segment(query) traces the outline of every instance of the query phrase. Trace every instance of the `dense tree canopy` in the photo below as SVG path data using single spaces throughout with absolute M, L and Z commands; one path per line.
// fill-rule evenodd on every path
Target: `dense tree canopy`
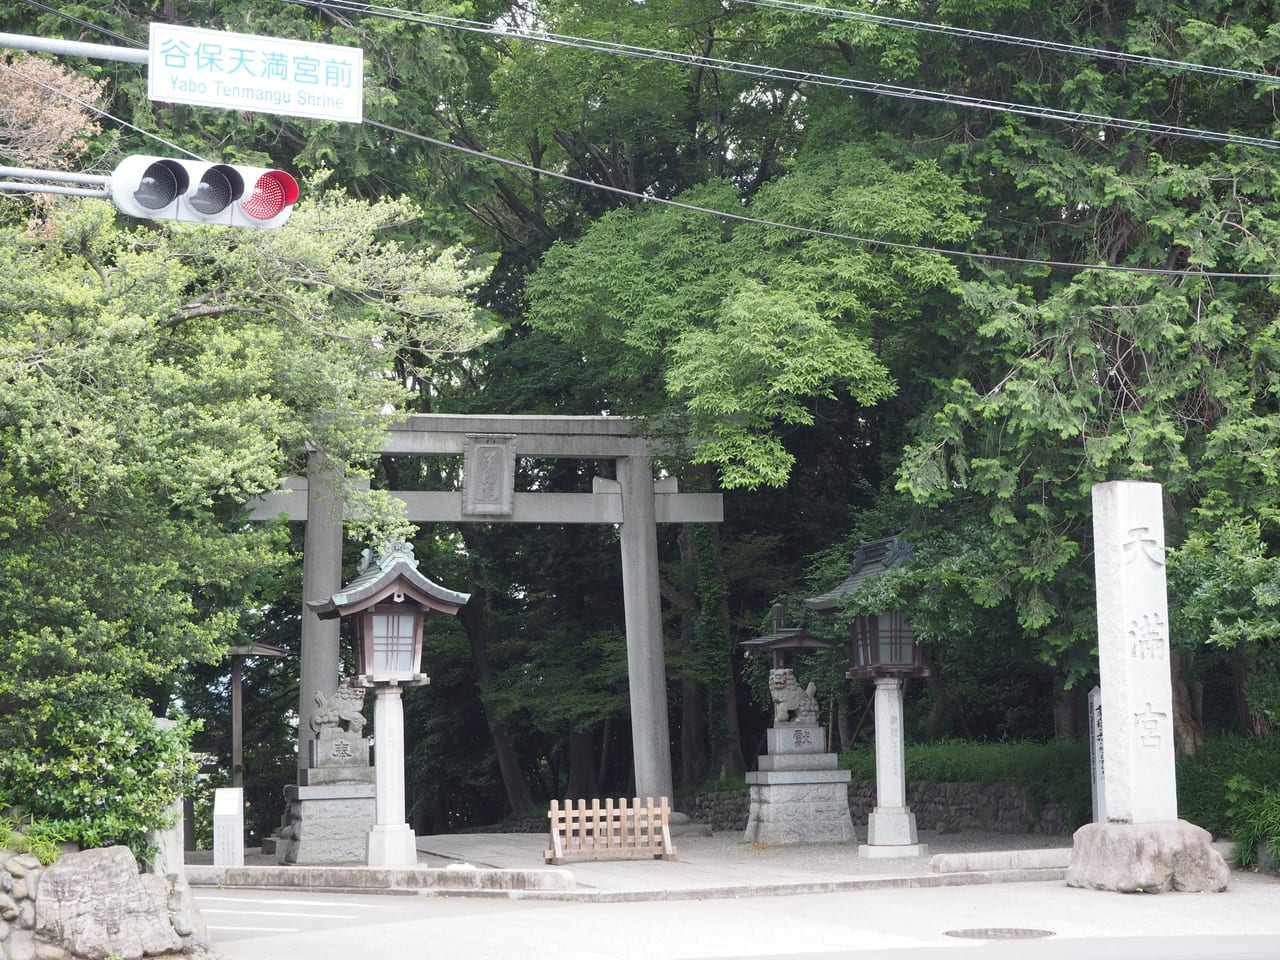
M 749 699 L 734 644 L 762 629 L 769 604 L 824 591 L 840 578 L 857 540 L 902 532 L 918 547 L 915 562 L 841 614 L 897 603 L 912 617 L 936 667 L 912 733 L 1042 737 L 1073 734 L 1073 703 L 1095 672 L 1089 489 L 1100 481 L 1141 478 L 1163 484 L 1171 559 L 1180 743 L 1193 750 L 1207 724 L 1263 731 L 1276 711 L 1275 599 L 1280 181 L 1274 171 L 1274 6 L 1253 0 L 1077 6 L 1027 0 L 814 6 L 744 0 L 418 3 L 402 10 L 353 4 L 122 0 L 111 5 L 6 6 L 0 29 L 137 43 L 151 19 L 362 45 L 368 62 L 366 124 L 356 127 L 146 102 L 137 69 L 72 63 L 83 97 L 100 95 L 110 113 L 209 157 L 271 159 L 317 176 L 288 229 L 260 236 L 125 227 L 101 201 L 6 207 L 0 245 L 1 557 L 13 589 L 0 608 L 11 703 L 29 702 L 45 684 L 106 683 L 154 698 L 187 663 L 215 659 L 230 637 L 273 633 L 261 610 L 298 601 L 266 587 L 297 544 L 278 528 L 245 529 L 242 503 L 298 464 L 305 442 L 322 442 L 357 464 L 385 404 L 426 411 L 632 415 L 690 440 L 659 466 L 688 488 L 727 490 L 723 526 L 661 533 L 674 754 L 681 782 L 742 771 L 763 719 Z M 439 579 L 480 598 L 425 666 L 439 681 L 411 701 L 414 802 L 423 827 L 495 818 L 562 789 L 624 793 L 629 770 L 613 534 L 440 526 L 415 533 Z M 0 153 L 79 167 L 158 149 L 104 117 L 57 143 L 1 134 Z M 850 737 L 865 697 L 832 661 L 816 663 L 831 724 Z M 377 486 L 452 488 L 458 465 L 387 460 L 373 465 Z M 521 489 L 582 489 L 609 464 L 523 462 Z M 217 684 L 200 674 L 208 725 L 220 724 Z M 0 130 L 42 125 L 0 104 Z M 474 302 L 502 327 L 484 346 Z M 840 636 L 842 618 L 810 626 Z

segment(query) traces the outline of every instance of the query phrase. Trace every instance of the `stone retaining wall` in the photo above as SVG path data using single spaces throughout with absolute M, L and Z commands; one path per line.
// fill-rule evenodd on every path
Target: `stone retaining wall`
M 1075 825 L 1068 822 L 1066 803 L 1031 803 L 1019 787 L 1008 784 L 952 783 L 926 781 L 910 781 L 907 790 L 908 802 L 915 815 L 919 829 L 949 832 L 970 831 L 1005 833 L 1039 833 L 1049 835 L 1066 835 Z M 697 822 L 709 824 L 714 831 L 744 831 L 747 823 L 750 803 L 746 787 L 735 790 L 716 791 L 676 799 L 675 808 Z M 874 783 L 854 781 L 849 787 L 849 807 L 855 825 L 866 823 L 875 801 Z

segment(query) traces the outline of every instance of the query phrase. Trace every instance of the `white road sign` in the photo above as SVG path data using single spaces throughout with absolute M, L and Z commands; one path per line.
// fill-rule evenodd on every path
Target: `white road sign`
M 363 93 L 363 50 L 358 48 L 152 23 L 150 29 L 148 97 L 152 100 L 359 123 L 362 119 Z

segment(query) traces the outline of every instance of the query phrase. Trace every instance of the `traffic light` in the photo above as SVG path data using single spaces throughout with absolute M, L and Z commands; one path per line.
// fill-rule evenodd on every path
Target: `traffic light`
M 281 226 L 288 220 L 299 193 L 297 181 L 286 172 L 274 169 L 144 156 L 131 156 L 121 162 L 110 177 L 109 190 L 112 201 L 119 210 L 131 216 L 152 220 L 169 220 L 268 229 Z

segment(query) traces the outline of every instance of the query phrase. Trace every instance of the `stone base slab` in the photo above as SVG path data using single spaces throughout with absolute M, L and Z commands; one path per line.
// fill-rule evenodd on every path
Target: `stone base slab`
M 875 807 L 868 817 L 868 845 L 876 847 L 883 846 L 898 846 L 917 845 L 918 837 L 915 815 L 908 807 Z
M 285 790 L 287 810 L 276 848 L 279 862 L 285 864 L 321 864 L 366 863 L 368 855 L 368 835 L 376 821 L 375 784 L 335 784 L 288 786 Z
M 303 786 L 287 785 L 284 790 L 286 801 L 324 800 L 344 800 L 354 798 L 374 799 L 377 790 L 373 783 L 341 783 L 323 785 Z
M 815 771 L 805 772 L 747 774 L 750 785 L 750 811 L 744 837 L 746 842 L 776 845 L 825 842 L 830 843 L 852 842 L 855 837 L 847 796 L 848 771 Z
M 415 835 L 406 823 L 389 825 L 381 824 L 375 826 L 367 833 L 367 864 L 373 867 L 406 867 L 414 865 L 418 862 Z
M 1086 824 L 1074 833 L 1071 858 L 1066 877 L 1068 886 L 1128 893 L 1195 892 L 1221 892 L 1227 888 L 1230 871 L 1222 856 L 1211 845 L 1212 837 L 1206 830 L 1185 821 L 1175 820 L 1139 824 L 1110 822 Z
M 305 787 L 360 783 L 372 784 L 375 780 L 375 767 L 310 767 L 299 770 L 299 785 Z
M 769 772 L 786 770 L 799 771 L 834 770 L 838 769 L 838 755 L 833 753 L 822 753 L 820 754 L 793 754 L 777 756 L 769 755 L 761 755 L 758 759 L 758 769 L 762 772 Z
M 915 843 L 916 844 L 879 845 L 861 844 L 858 848 L 859 857 L 870 859 L 888 859 L 927 856 L 929 848 L 927 844 Z
M 846 770 L 799 770 L 787 769 L 768 771 L 764 770 L 747 773 L 745 777 L 747 784 L 752 787 L 764 785 L 785 785 L 838 784 L 845 787 L 847 805 L 847 786 L 851 778 L 851 772 Z

